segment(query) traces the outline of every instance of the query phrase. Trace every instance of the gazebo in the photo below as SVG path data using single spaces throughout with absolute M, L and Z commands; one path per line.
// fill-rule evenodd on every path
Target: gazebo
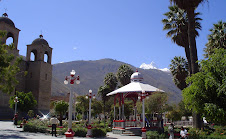
M 115 95 L 114 102 L 114 111 L 113 130 L 113 134 L 115 129 L 116 132 L 123 133 L 126 129 L 131 128 L 129 129 L 134 128 L 137 130 L 142 131 L 142 137 L 145 138 L 146 138 L 145 118 L 145 114 L 144 101 L 145 97 L 150 95 L 155 92 L 164 92 L 164 91 L 157 88 L 148 84 L 143 83 L 143 76 L 137 71 L 131 75 L 131 83 L 128 84 L 114 91 L 107 94 L 107 96 L 114 95 Z M 125 98 L 130 98 L 134 103 L 134 116 L 133 120 L 126 120 L 124 114 L 124 102 Z M 136 103 L 139 98 L 142 102 L 142 118 L 139 122 L 138 120 L 136 114 L 137 116 L 137 110 Z M 118 99 L 119 107 L 119 117 L 116 121 L 116 110 L 115 106 Z

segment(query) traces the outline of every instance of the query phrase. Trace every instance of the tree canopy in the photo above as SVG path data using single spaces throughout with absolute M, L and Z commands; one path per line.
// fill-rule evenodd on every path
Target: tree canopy
M 206 48 L 204 48 L 204 49 L 205 55 L 204 53 L 205 58 L 209 58 L 207 57 L 212 54 L 214 52 L 214 48 L 222 48 L 226 49 L 226 22 L 220 21 L 216 24 L 213 24 L 214 27 L 211 29 L 210 30 L 211 33 L 212 34 L 208 35 L 208 43 L 206 44 Z
M 178 88 L 182 90 L 186 87 L 187 87 L 186 83 L 186 79 L 189 73 L 188 70 L 188 62 L 182 57 L 181 56 L 177 57 L 175 56 L 173 60 L 171 60 L 170 69 L 171 72 L 173 76 L 173 79 L 174 83 Z
M 110 90 L 110 91 L 114 91 L 117 86 L 118 81 L 114 73 L 110 72 L 112 73 L 108 73 L 105 75 L 104 82 L 105 85 L 109 86 Z
M 21 57 L 15 58 L 15 57 L 10 51 L 14 49 L 14 45 L 12 44 L 8 45 L 4 44 L 3 45 L 1 41 L 0 44 L 0 90 L 4 92 L 9 94 L 14 91 L 15 86 L 19 83 L 18 82 L 16 78 L 17 73 L 21 70 L 20 69 L 18 66 L 22 59 Z M 6 35 L 6 32 L 4 32 L 0 31 L 0 38 L 1 38 Z
M 169 12 L 166 12 L 164 15 L 168 18 L 163 19 L 162 22 L 164 25 L 163 30 L 168 30 L 167 35 L 167 37 L 171 37 L 171 40 L 179 46 L 183 47 L 185 48 L 185 52 L 188 63 L 189 71 L 191 74 L 191 67 L 190 52 L 189 48 L 188 31 L 188 19 L 186 11 L 182 9 L 178 8 L 178 6 L 174 5 L 173 6 L 169 6 Z M 199 36 L 198 29 L 201 30 L 201 25 L 199 21 L 203 19 L 197 17 L 201 14 L 197 12 L 196 14 L 195 12 L 195 35 L 198 36 Z
M 145 100 L 145 106 L 147 110 L 146 111 L 146 112 L 151 114 L 154 113 L 163 113 L 165 110 L 165 105 L 168 99 L 167 94 L 165 93 L 153 93 L 153 94 L 149 96 L 149 98 Z
M 122 84 L 120 85 L 124 86 L 130 83 L 130 78 L 131 76 L 134 72 L 131 67 L 125 64 L 124 64 L 120 66 L 118 70 L 116 76 L 117 74 L 118 81 Z
M 222 123 L 226 124 L 226 86 L 226 50 L 221 48 L 222 49 L 215 49 L 215 53 L 211 55 L 210 56 L 207 60 L 202 60 L 200 64 L 201 66 L 201 71 L 193 75 L 189 78 L 187 79 L 187 83 L 191 85 L 189 86 L 183 90 L 183 94 L 184 101 L 187 107 L 188 108 L 200 113 L 203 113 L 203 116 L 205 116 L 207 120 L 217 123 Z
M 18 92 L 17 90 L 16 94 L 18 95 L 11 96 L 9 101 L 10 107 L 11 108 L 15 109 L 15 104 L 14 100 L 16 96 L 18 97 L 18 101 L 19 101 L 17 104 L 17 109 L 22 112 L 28 112 L 30 110 L 34 109 L 37 104 L 37 102 L 34 97 L 32 93 L 32 92 L 25 93 L 23 92 Z

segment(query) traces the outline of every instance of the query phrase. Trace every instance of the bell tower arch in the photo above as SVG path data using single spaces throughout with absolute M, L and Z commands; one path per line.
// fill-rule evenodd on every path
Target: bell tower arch
M 16 25 L 14 23 L 10 18 L 9 20 L 8 15 L 9 14 L 5 13 L 1 16 L 3 17 L 0 17 L 0 29 L 1 31 L 5 31 L 5 33 L 6 33 L 4 37 L 0 38 L 0 42 L 2 43 L 6 43 L 7 39 L 12 38 L 13 40 L 14 47 L 15 47 L 13 51 L 14 54 L 19 55 L 19 50 L 17 49 L 18 43 L 19 34 L 20 30 L 14 26 Z

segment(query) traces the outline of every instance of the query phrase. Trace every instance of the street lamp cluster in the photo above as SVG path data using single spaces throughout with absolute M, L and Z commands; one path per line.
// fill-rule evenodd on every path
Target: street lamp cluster
M 72 102 L 73 94 L 71 90 L 71 86 L 70 85 L 70 90 L 69 105 L 69 109 L 68 124 L 68 129 L 66 133 L 65 132 L 66 138 L 67 139 L 72 139 L 74 135 L 74 132 L 72 130 Z M 66 76 L 64 83 L 65 84 L 71 83 L 69 84 L 72 85 L 76 82 L 76 84 L 80 84 L 79 76 L 76 77 L 75 74 L 76 73 L 73 69 L 70 73 L 70 76 Z
M 92 136 L 91 127 L 92 129 L 91 124 L 91 101 L 93 97 L 95 100 L 95 95 L 92 94 L 92 90 L 89 90 L 89 92 L 87 96 L 86 95 L 86 99 L 89 99 L 89 114 L 88 123 L 88 127 L 86 128 L 88 128 L 86 136 L 89 137 L 91 137 Z

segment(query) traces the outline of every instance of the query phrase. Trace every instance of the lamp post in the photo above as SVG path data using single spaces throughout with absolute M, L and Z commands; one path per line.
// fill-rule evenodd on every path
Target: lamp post
M 14 100 L 15 104 L 15 108 L 14 121 L 14 125 L 17 125 L 17 117 L 18 119 L 17 110 L 17 104 L 19 101 L 18 102 L 18 97 L 16 96 Z
M 89 94 L 85 97 L 88 99 L 89 99 L 89 114 L 88 123 L 88 127 L 86 128 L 88 128 L 87 132 L 86 137 L 91 137 L 92 136 L 91 127 L 92 129 L 91 124 L 91 104 L 92 96 L 95 100 L 95 95 L 92 95 L 92 90 L 89 90 Z
M 142 121 L 142 127 L 143 125 L 142 130 L 142 139 L 146 139 L 146 134 L 145 119 L 145 108 L 144 104 L 145 98 L 149 95 L 147 94 L 146 94 L 144 90 L 143 90 L 140 96 L 138 96 L 138 100 L 139 98 L 142 102 L 142 118 L 143 116 Z
M 71 86 L 70 85 L 70 90 L 69 105 L 69 109 L 68 128 L 67 132 L 65 133 L 66 137 L 66 139 L 73 139 L 74 133 L 72 130 L 72 103 L 73 95 L 71 90 Z M 75 77 L 75 73 L 77 73 L 73 70 L 70 72 L 70 76 L 66 76 L 64 83 L 65 84 L 71 83 L 69 84 L 71 85 L 75 84 L 73 83 L 76 82 L 76 84 L 80 84 L 79 76 Z
M 16 96 L 14 100 L 15 104 L 15 115 L 17 112 L 17 104 L 19 101 L 18 102 L 18 97 Z

